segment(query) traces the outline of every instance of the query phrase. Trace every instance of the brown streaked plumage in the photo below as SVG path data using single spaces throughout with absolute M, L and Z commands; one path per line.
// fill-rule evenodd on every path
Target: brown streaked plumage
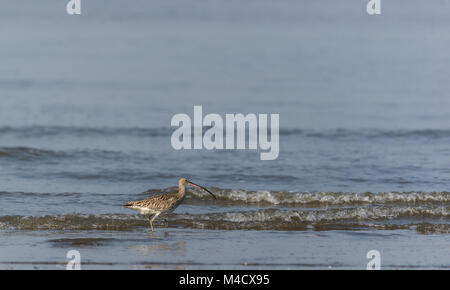
M 207 189 L 201 186 L 190 181 L 186 178 L 181 178 L 179 181 L 179 191 L 176 193 L 171 193 L 154 196 L 143 200 L 126 202 L 124 206 L 131 209 L 138 210 L 142 215 L 147 216 L 153 233 L 153 222 L 160 214 L 165 213 L 169 213 L 176 209 L 184 199 L 185 195 L 185 185 L 192 185 L 200 188 L 206 191 L 210 194 L 216 199 L 213 193 L 212 193 Z

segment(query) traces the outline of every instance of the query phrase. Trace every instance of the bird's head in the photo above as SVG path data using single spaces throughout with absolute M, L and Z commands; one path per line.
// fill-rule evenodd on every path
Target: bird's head
M 187 185 L 191 185 L 200 188 L 205 191 L 212 195 L 214 199 L 217 199 L 215 195 L 210 191 L 204 187 L 199 185 L 192 182 L 186 178 L 181 178 L 179 181 L 179 186 L 182 187 Z

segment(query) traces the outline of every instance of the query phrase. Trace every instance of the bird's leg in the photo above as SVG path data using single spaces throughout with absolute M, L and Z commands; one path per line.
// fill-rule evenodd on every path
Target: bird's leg
M 150 223 L 152 230 L 153 233 L 154 231 L 154 229 L 152 224 L 154 220 L 158 217 L 160 213 L 157 213 L 157 215 L 156 213 L 150 221 Z
M 151 227 L 153 233 L 154 230 L 153 229 L 152 220 L 149 215 L 148 218 L 147 218 Z

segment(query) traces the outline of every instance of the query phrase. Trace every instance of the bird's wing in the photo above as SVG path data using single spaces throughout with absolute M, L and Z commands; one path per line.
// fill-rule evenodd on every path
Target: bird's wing
M 177 200 L 175 195 L 169 194 L 165 194 L 163 195 L 159 195 L 148 198 L 143 200 L 126 202 L 124 206 L 133 207 L 137 207 L 154 208 L 163 209 L 170 208 L 173 204 Z

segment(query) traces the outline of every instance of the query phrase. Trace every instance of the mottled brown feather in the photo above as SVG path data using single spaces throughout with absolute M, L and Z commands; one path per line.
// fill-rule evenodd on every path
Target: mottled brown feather
M 168 194 L 158 195 L 142 200 L 134 201 L 130 201 L 125 203 L 125 206 L 130 207 L 135 207 L 148 208 L 154 210 L 160 211 L 164 211 L 168 210 L 172 208 L 180 202 L 179 198 L 178 198 L 176 193 L 172 193 L 174 194 Z

